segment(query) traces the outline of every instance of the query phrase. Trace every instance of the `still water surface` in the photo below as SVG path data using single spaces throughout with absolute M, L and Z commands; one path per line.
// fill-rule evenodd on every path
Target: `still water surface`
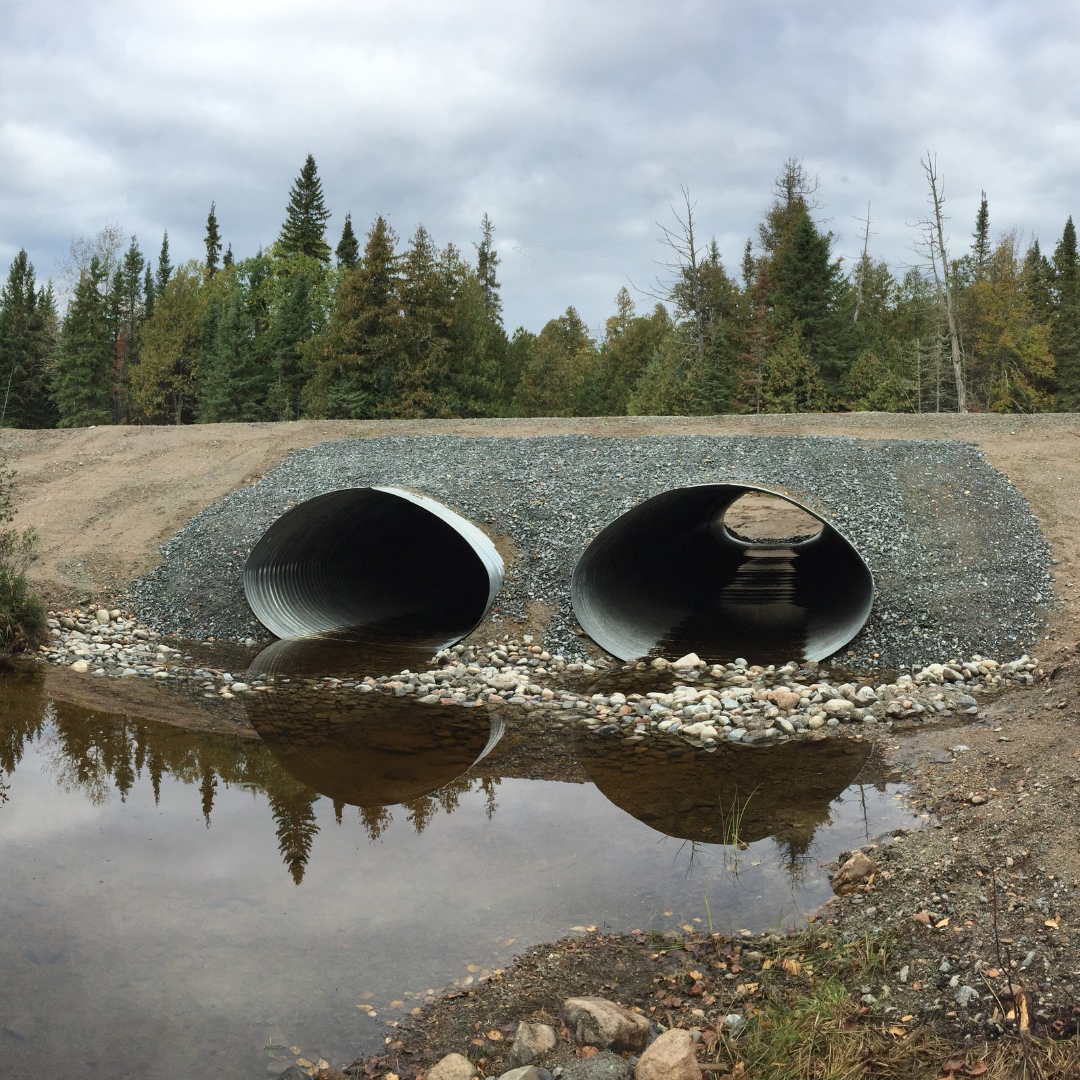
M 722 747 L 712 755 L 679 743 L 578 733 L 560 712 L 424 707 L 411 700 L 351 693 L 316 695 L 297 677 L 293 689 L 251 698 L 249 717 L 261 738 L 211 736 L 126 717 L 97 714 L 46 699 L 38 670 L 0 672 L 0 1072 L 6 1077 L 254 1077 L 265 1075 L 267 1044 L 285 1044 L 341 1065 L 383 1043 L 381 1021 L 415 1005 L 415 996 L 506 964 L 517 950 L 587 924 L 613 930 L 711 924 L 719 931 L 795 925 L 830 896 L 823 862 L 870 837 L 913 823 L 894 788 L 877 775 L 868 745 L 829 741 L 757 750 Z M 749 846 L 743 851 L 724 843 L 736 830 Z

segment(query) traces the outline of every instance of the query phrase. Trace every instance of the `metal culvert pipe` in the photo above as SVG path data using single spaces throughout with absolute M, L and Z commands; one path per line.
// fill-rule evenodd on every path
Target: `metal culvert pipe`
M 359 640 L 396 641 L 441 648 L 462 639 L 480 622 L 502 584 L 504 565 L 491 540 L 476 526 L 434 499 L 398 488 L 368 487 L 336 490 L 316 497 L 289 510 L 266 531 L 249 555 L 243 574 L 245 596 L 254 614 L 265 627 L 280 638 L 294 639 L 333 632 L 348 632 Z
M 753 485 L 728 483 L 677 488 L 652 497 L 619 517 L 596 536 L 576 566 L 571 583 L 572 606 L 582 627 L 597 644 L 624 661 L 659 651 L 669 655 L 693 650 L 716 661 L 744 657 L 751 663 L 775 663 L 790 660 L 821 660 L 836 652 L 859 632 L 869 615 L 875 593 L 872 572 L 850 541 L 811 509 L 775 491 Z M 736 500 L 752 491 L 783 499 L 821 521 L 821 531 L 811 538 L 793 541 L 752 542 L 735 536 L 724 523 L 725 512 Z

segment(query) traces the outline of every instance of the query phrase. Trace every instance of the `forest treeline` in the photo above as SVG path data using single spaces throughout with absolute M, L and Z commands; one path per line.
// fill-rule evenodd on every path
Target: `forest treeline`
M 485 215 L 471 256 L 450 245 L 440 248 L 421 224 L 404 246 L 383 216 L 376 217 L 361 244 L 348 213 L 335 248 L 326 235 L 330 217 L 314 159 L 309 155 L 290 192 L 285 221 L 273 246 L 241 260 L 223 242 L 213 203 L 207 216 L 204 260 L 173 266 L 166 232 L 155 263 L 114 227 L 72 246 L 66 311 L 61 315 L 52 284 L 39 285 L 25 249 L 17 253 L 0 296 L 0 425 L 26 427 L 348 418 L 705 414 L 851 410 L 1024 412 L 1080 409 L 1080 255 L 1071 216 L 1050 255 L 1012 229 L 992 239 L 985 193 L 965 251 L 946 250 L 940 181 L 931 162 L 925 164 L 932 210 L 921 225 L 926 264 L 898 274 L 871 255 L 869 210 L 861 259 L 847 267 L 834 253 L 835 236 L 814 219 L 816 185 L 796 159 L 784 164 L 755 239 L 748 241 L 737 273 L 723 266 L 715 240 L 705 244 L 688 191 L 660 238 L 666 253 L 664 277 L 647 293 L 621 288 L 601 334 L 593 335 L 572 306 L 537 332 L 504 327 L 493 222 Z

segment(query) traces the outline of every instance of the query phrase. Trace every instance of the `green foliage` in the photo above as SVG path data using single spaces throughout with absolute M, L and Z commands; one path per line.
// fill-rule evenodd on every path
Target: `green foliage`
M 108 278 L 96 254 L 91 259 L 88 270 L 81 275 L 64 321 L 52 378 L 52 394 L 59 414 L 58 427 L 76 427 L 110 423 L 112 418 L 111 379 L 115 338 L 106 291 Z
M 818 376 L 817 369 L 806 348 L 798 324 L 785 334 L 766 358 L 762 394 L 764 411 L 790 413 L 824 410 L 826 401 L 825 389 Z
M 219 268 L 219 260 L 222 250 L 222 246 L 216 212 L 216 203 L 212 202 L 207 218 L 204 242 L 205 242 L 206 257 L 204 265 L 205 273 L 208 279 L 212 279 L 216 274 Z
M 351 214 L 347 213 L 345 219 L 341 236 L 335 252 L 338 266 L 346 270 L 351 270 L 358 264 L 360 254 L 359 243 L 353 228 L 351 220 Z
M 325 263 L 329 262 L 331 252 L 325 237 L 327 223 L 331 215 L 326 206 L 314 157 L 309 154 L 291 190 L 286 219 L 282 227 L 275 249 L 276 253 L 284 257 L 302 255 Z
M 200 321 L 206 297 L 201 289 L 203 274 L 200 264 L 192 262 L 178 269 L 156 299 L 153 316 L 144 323 L 141 359 L 130 379 L 132 405 L 137 415 L 154 422 L 164 421 L 179 424 L 190 419 L 194 403 L 197 367 L 201 344 Z
M 361 262 L 341 279 L 327 328 L 306 343 L 302 352 L 315 373 L 304 389 L 304 406 L 306 414 L 317 417 L 371 419 L 393 408 L 392 395 L 398 368 L 403 360 L 399 328 L 401 313 L 396 252 L 397 237 L 381 214 L 370 229 Z
M 170 260 L 168 233 L 165 229 L 158 258 L 155 280 L 155 295 L 161 295 L 171 278 L 174 269 Z
M 1053 287 L 1055 302 L 1050 337 L 1050 349 L 1055 359 L 1058 397 L 1062 408 L 1071 411 L 1080 410 L 1080 258 L 1078 254 L 1076 230 L 1070 215 L 1053 256 Z
M 525 417 L 582 415 L 583 410 L 581 398 L 591 380 L 593 367 L 599 360 L 597 348 L 576 310 L 571 305 L 562 316 L 547 323 L 535 341 L 524 366 L 512 404 L 513 415 Z
M 129 385 L 131 372 L 139 361 L 141 330 L 147 307 L 145 285 L 149 281 L 146 261 L 134 236 L 113 281 L 111 302 L 116 332 L 116 340 L 113 357 L 111 396 L 114 423 L 128 423 L 131 419 Z
M 0 472 L 0 648 L 9 651 L 21 651 L 33 649 L 47 638 L 47 612 L 44 604 L 31 588 L 26 578 L 26 572 L 36 556 L 37 538 L 33 528 L 18 530 L 12 526 L 15 512 L 13 502 L 12 472 Z
M 49 368 L 56 345 L 57 321 L 51 289 L 37 288 L 33 268 L 25 250 L 20 250 L 11 266 L 7 280 L 0 294 L 0 426 L 35 428 L 53 427 L 58 417 L 49 392 Z

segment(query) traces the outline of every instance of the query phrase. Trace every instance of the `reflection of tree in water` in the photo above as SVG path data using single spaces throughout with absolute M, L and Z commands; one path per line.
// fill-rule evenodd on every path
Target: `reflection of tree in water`
M 47 767 L 63 791 L 79 793 L 94 805 L 106 804 L 115 790 L 123 803 L 139 779 L 148 778 L 158 805 L 165 776 L 199 789 L 202 815 L 209 828 L 218 791 L 237 787 L 265 794 L 272 811 L 281 858 L 296 884 L 302 881 L 319 828 L 315 808 L 321 795 L 289 774 L 261 740 L 188 731 L 150 722 L 86 712 L 69 705 L 42 701 L 37 681 L 4 675 L 6 692 L 0 704 L 0 770 L 11 775 L 31 743 L 40 742 L 47 752 Z M 401 804 L 414 831 L 421 834 L 439 812 L 450 814 L 459 807 L 462 796 L 475 789 L 486 795 L 485 813 L 489 820 L 495 809 L 496 778 L 471 779 L 462 777 L 431 794 Z M 379 840 L 393 821 L 392 807 L 360 808 L 360 822 L 370 841 Z M 336 822 L 342 824 L 345 803 L 333 802 Z M 7 786 L 0 779 L 0 804 L 7 798 Z
M 320 796 L 302 785 L 294 784 L 287 790 L 280 789 L 266 792 L 277 828 L 276 833 L 282 858 L 295 884 L 300 886 L 306 869 L 315 837 L 319 830 L 313 806 Z

